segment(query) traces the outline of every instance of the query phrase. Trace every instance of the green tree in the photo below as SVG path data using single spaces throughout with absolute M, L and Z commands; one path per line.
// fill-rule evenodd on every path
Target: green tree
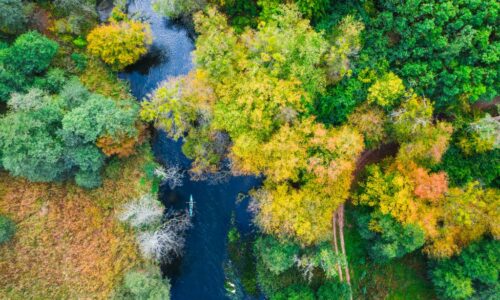
M 272 272 L 277 275 L 285 271 L 293 266 L 295 262 L 294 259 L 299 253 L 300 249 L 298 245 L 288 241 L 281 241 L 272 236 L 268 235 L 266 236 L 258 238 L 255 243 L 255 250 L 256 254 L 260 257 L 268 270 Z
M 34 86 L 54 94 L 59 92 L 64 85 L 66 81 L 66 75 L 64 70 L 57 68 L 49 69 L 44 77 L 37 77 L 34 82 Z
M 62 75 L 61 71 L 51 71 L 46 78 L 36 77 L 38 74 L 43 76 L 53 59 L 58 49 L 58 44 L 36 32 L 33 31 L 20 35 L 10 47 L 0 47 L 0 101 L 6 102 L 9 98 L 11 93 L 16 92 L 24 92 L 35 83 L 38 87 L 47 88 L 55 91 L 62 83 Z
M 425 239 L 425 235 L 422 229 L 418 225 L 412 224 L 403 225 L 395 220 L 393 217 L 376 210 L 370 214 L 363 214 L 357 217 L 358 224 L 362 237 L 368 240 L 370 245 L 369 255 L 378 263 L 385 263 L 392 259 L 401 257 L 408 253 L 410 253 L 424 245 Z
M 109 135 L 115 137 L 122 135 L 137 136 L 138 133 L 135 127 L 137 112 L 137 106 L 133 104 L 131 109 L 120 105 L 116 102 L 99 94 L 92 94 L 88 99 L 85 104 L 74 109 L 66 114 L 62 121 L 62 134 L 65 138 L 72 139 L 81 139 L 84 143 L 96 141 L 100 137 L 104 135 Z
M 11 93 L 18 91 L 22 91 L 27 87 L 26 77 L 18 72 L 14 72 L 6 68 L 0 61 L 0 102 L 7 102 Z
M 13 34 L 18 33 L 24 29 L 27 21 L 24 11 L 23 2 L 20 0 L 0 0 L 0 31 Z
M 432 281 L 435 286 L 439 296 L 443 299 L 477 299 L 481 299 L 481 294 L 487 295 L 489 290 L 493 296 L 498 291 L 499 287 L 498 279 L 500 267 L 500 241 L 485 239 L 474 243 L 464 249 L 460 255 L 449 259 L 435 261 L 430 273 Z M 483 299 L 491 299 L 487 297 Z
M 52 181 L 60 179 L 63 175 L 66 169 L 64 158 L 64 145 L 57 136 L 57 133 L 63 113 L 59 108 L 48 100 L 42 98 L 38 99 L 45 102 L 35 109 L 8 112 L 0 121 L 0 142 L 1 152 L 3 153 L 2 162 L 3 167 L 9 171 L 15 176 L 23 176 L 32 181 Z
M 500 187 L 500 150 L 495 150 L 479 154 L 469 155 L 466 156 L 457 146 L 452 145 L 444 155 L 442 161 L 435 169 L 441 169 L 447 172 L 451 184 L 455 186 L 463 186 L 468 183 L 476 180 L 487 186 L 498 188 Z
M 59 47 L 57 43 L 49 39 L 35 31 L 30 31 L 18 37 L 10 48 L 8 48 L 0 59 L 6 68 L 13 72 L 18 71 L 27 76 L 39 74 L 47 70 Z

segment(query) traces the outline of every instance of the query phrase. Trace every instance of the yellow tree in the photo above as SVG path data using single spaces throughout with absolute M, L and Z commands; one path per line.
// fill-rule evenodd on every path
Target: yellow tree
M 441 207 L 441 213 L 438 226 L 437 234 L 431 238 L 425 250 L 430 255 L 436 257 L 449 257 L 460 252 L 465 247 L 471 243 L 479 239 L 485 234 L 490 234 L 496 239 L 500 239 L 500 224 L 499 226 L 500 214 L 499 210 L 500 204 L 500 194 L 497 189 L 483 189 L 478 182 L 472 182 L 463 188 L 452 188 L 447 195 L 445 200 Z
M 100 57 L 103 61 L 111 66 L 115 70 L 120 70 L 127 66 L 132 64 L 138 60 L 141 56 L 147 53 L 148 47 L 152 42 L 152 37 L 150 28 L 148 24 L 132 20 L 124 20 L 119 22 L 115 21 L 111 21 L 111 23 L 99 26 L 93 29 L 87 36 L 88 44 L 87 50 L 93 55 Z
M 264 187 L 253 194 L 259 208 L 256 220 L 265 232 L 284 237 L 293 238 L 305 245 L 314 244 L 331 238 L 332 226 L 331 220 L 333 213 L 348 197 L 356 158 L 363 149 L 363 143 L 362 136 L 351 128 L 327 129 L 321 124 L 314 123 L 312 119 L 308 119 L 292 128 L 285 126 L 263 147 L 263 172 L 267 177 Z M 291 150 L 287 155 L 287 147 Z

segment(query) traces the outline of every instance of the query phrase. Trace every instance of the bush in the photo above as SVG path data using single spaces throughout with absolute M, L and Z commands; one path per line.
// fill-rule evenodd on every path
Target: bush
M 13 221 L 6 217 L 0 215 L 0 244 L 2 244 L 8 241 L 14 236 L 15 232 L 15 224 Z
M 94 25 L 97 20 L 97 15 L 95 7 L 95 1 L 91 0 L 54 0 L 56 11 L 60 16 L 64 16 L 66 18 L 57 20 L 56 23 L 62 21 L 64 24 L 60 27 L 61 33 L 69 33 L 79 35 L 84 33 L 90 29 Z
M 83 187 L 84 188 L 91 189 L 99 187 L 101 185 L 102 179 L 99 172 L 79 171 L 81 172 L 76 173 L 75 176 L 75 183 L 79 186 Z
M 83 48 L 88 44 L 86 40 L 82 37 L 81 36 L 77 37 L 77 38 L 73 40 L 73 44 L 77 47 L 79 48 Z

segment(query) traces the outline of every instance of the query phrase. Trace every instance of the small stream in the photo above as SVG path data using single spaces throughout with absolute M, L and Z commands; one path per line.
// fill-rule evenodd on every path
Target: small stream
M 193 227 L 187 233 L 184 257 L 171 265 L 162 266 L 162 270 L 172 281 L 171 300 L 212 300 L 227 299 L 225 287 L 225 276 L 223 266 L 227 258 L 227 235 L 233 215 L 236 225 L 242 232 L 252 231 L 251 217 L 246 208 L 247 202 L 236 204 L 236 199 L 239 193 L 245 193 L 259 184 L 259 180 L 252 177 L 232 177 L 223 183 L 211 184 L 205 181 L 192 181 L 185 177 L 183 186 L 170 190 L 166 185 L 160 189 L 161 200 L 168 207 L 185 210 L 191 194 L 195 201 L 195 214 L 193 218 Z M 151 8 L 150 0 L 132 0 L 128 6 L 129 14 L 140 14 L 150 22 L 154 38 L 152 47 L 147 55 L 120 75 L 121 78 L 130 82 L 132 92 L 137 99 L 141 100 L 162 82 L 170 77 L 188 73 L 193 66 L 190 52 L 194 49 L 194 42 L 185 26 L 173 22 L 156 14 Z M 181 153 L 181 142 L 176 142 L 166 137 L 165 132 L 157 131 L 153 137 L 153 149 L 156 159 L 163 164 L 180 166 L 186 170 L 190 168 L 190 161 Z

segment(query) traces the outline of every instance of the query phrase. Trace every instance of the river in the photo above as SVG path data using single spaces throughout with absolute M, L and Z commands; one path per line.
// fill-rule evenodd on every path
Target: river
M 246 209 L 246 201 L 236 204 L 236 199 L 239 193 L 246 193 L 253 187 L 259 184 L 258 180 L 252 177 L 232 177 L 222 183 L 214 184 L 204 181 L 195 181 L 185 178 L 183 186 L 170 190 L 166 185 L 160 189 L 161 201 L 168 207 L 184 210 L 191 194 L 195 201 L 195 214 L 193 218 L 193 227 L 187 233 L 185 251 L 182 259 L 172 265 L 162 266 L 162 270 L 171 278 L 171 300 L 215 300 L 226 299 L 224 264 L 227 259 L 227 236 L 233 213 L 237 227 L 244 232 L 252 231 L 251 216 Z M 150 0 L 136 0 L 129 3 L 129 15 L 139 14 L 145 17 L 151 25 L 153 36 L 153 44 L 147 55 L 120 75 L 122 79 L 129 81 L 133 95 L 141 100 L 154 90 L 161 82 L 171 77 L 188 73 L 193 66 L 191 56 L 194 45 L 193 39 L 186 28 L 156 14 L 151 8 Z M 191 162 L 181 153 L 181 143 L 170 140 L 164 132 L 156 131 L 153 137 L 153 150 L 156 158 L 161 164 L 178 165 L 188 170 Z

